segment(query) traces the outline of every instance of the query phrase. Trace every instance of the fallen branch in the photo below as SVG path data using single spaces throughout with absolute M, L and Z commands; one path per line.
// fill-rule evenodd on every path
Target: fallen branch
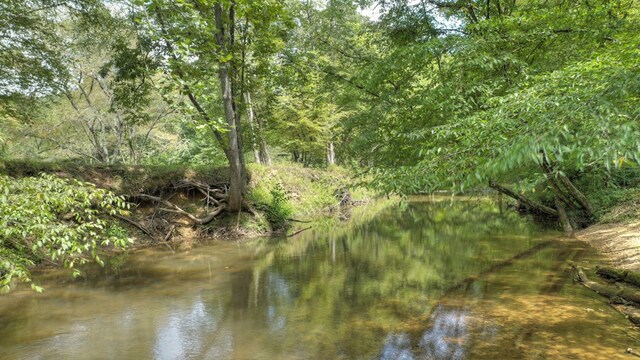
M 151 233 L 152 232 L 137 222 L 127 217 L 115 214 L 111 216 L 124 221 L 134 226 L 140 230 L 143 233 L 150 238 L 155 240 L 155 236 Z
M 290 218 L 285 219 L 288 221 L 300 223 L 311 223 L 314 221 L 297 220 L 299 219 Z
M 165 242 L 167 242 L 171 237 L 176 227 L 175 225 L 172 225 L 170 229 L 166 235 L 165 236 L 163 240 Z
M 189 218 L 195 223 L 201 225 L 207 224 L 226 209 L 226 205 L 223 203 L 203 217 L 198 217 L 182 209 L 169 201 L 162 199 L 162 198 L 145 194 L 139 194 L 134 197 L 153 201 L 164 205 L 170 207 L 170 209 L 166 208 L 159 208 L 159 210 L 175 213 L 182 215 Z

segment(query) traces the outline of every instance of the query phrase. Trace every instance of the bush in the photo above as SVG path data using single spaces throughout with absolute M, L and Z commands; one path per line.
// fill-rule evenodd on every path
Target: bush
M 123 197 L 117 196 L 107 190 L 99 189 L 91 184 L 73 180 L 66 180 L 50 175 L 44 175 L 17 179 L 8 176 L 0 175 L 0 290 L 7 292 L 15 281 L 31 282 L 29 268 L 45 261 L 70 268 L 91 261 L 103 264 L 98 252 L 101 246 L 112 246 L 118 248 L 124 248 L 131 242 L 125 230 L 106 221 L 104 216 L 120 214 L 128 207 Z M 38 286 L 32 285 L 35 290 L 41 290 Z
M 279 230 L 286 229 L 288 225 L 288 219 L 292 216 L 293 210 L 289 202 L 286 194 L 281 184 L 277 184 L 270 190 L 271 197 L 271 201 L 268 205 L 267 212 L 267 219 L 274 230 Z

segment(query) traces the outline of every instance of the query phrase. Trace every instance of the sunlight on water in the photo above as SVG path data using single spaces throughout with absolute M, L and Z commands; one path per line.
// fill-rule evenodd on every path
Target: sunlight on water
M 489 201 L 466 199 L 452 202 L 415 201 L 391 208 L 371 220 L 330 229 L 314 229 L 290 239 L 264 239 L 243 244 L 217 243 L 177 254 L 148 248 L 104 269 L 89 270 L 85 278 L 72 280 L 55 271 L 40 276 L 47 292 L 37 295 L 24 288 L 0 298 L 0 350 L 2 359 L 441 359 L 606 359 L 624 358 L 627 347 L 640 347 L 637 331 L 599 297 L 572 283 L 566 260 L 588 265 L 595 254 L 582 243 L 552 240 L 557 234 L 543 232 L 514 213 L 502 211 Z

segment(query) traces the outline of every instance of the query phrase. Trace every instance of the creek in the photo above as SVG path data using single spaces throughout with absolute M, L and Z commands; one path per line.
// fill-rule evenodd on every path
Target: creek
M 594 250 L 584 243 L 559 239 L 558 232 L 546 230 L 487 199 L 436 199 L 416 198 L 387 208 L 373 217 L 355 215 L 351 223 L 330 227 L 316 227 L 290 238 L 269 238 L 233 243 L 212 242 L 187 251 L 173 253 L 164 248 L 146 249 L 110 260 L 104 268 L 89 268 L 81 278 L 69 279 L 67 271 L 44 271 L 35 280 L 47 290 L 39 295 L 24 287 L 0 297 L 0 359 L 444 359 L 623 359 L 627 348 L 640 347 L 637 331 L 599 296 L 573 283 L 567 260 L 589 268 L 598 258 Z

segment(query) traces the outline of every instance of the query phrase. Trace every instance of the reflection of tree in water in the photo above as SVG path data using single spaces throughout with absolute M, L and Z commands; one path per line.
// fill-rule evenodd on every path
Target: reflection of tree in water
M 425 323 L 433 314 L 433 327 L 424 334 L 424 339 L 412 330 L 407 333 L 413 338 L 412 347 L 405 348 L 407 338 L 398 335 L 387 338 L 384 354 L 389 359 L 403 359 L 412 354 L 422 354 L 428 358 L 456 358 L 462 351 L 461 344 L 446 346 L 448 337 L 465 328 L 455 325 L 455 317 L 439 309 L 429 316 L 432 305 L 448 289 L 462 279 L 481 272 L 502 260 L 531 247 L 537 240 L 515 241 L 513 237 L 532 233 L 532 227 L 516 215 L 501 214 L 493 203 L 485 201 L 460 201 L 462 202 L 410 203 L 402 209 L 391 209 L 367 224 L 363 224 L 342 235 L 323 232 L 313 232 L 261 249 L 259 261 L 253 271 L 255 310 L 254 316 L 261 318 L 271 336 L 286 335 L 281 350 L 302 346 L 306 354 L 313 357 L 334 357 L 338 354 L 347 358 L 374 357 L 380 354 L 380 343 L 385 333 L 404 334 L 407 328 L 415 326 L 410 320 L 424 316 Z M 482 289 L 478 289 L 476 296 L 483 297 Z
M 380 360 L 414 360 L 415 358 L 411 350 L 411 342 L 410 337 L 406 334 L 389 334 L 386 339 L 381 353 Z
M 289 286 L 282 276 L 276 273 L 270 272 L 267 273 L 266 288 L 267 296 L 266 303 L 268 304 L 267 311 L 267 315 L 269 330 L 273 332 L 280 331 L 284 329 L 286 325 L 286 317 L 283 311 L 291 304 L 293 296 L 292 295 Z
M 233 353 L 233 334 L 221 324 L 225 310 L 223 304 L 219 303 L 214 307 L 206 304 L 200 296 L 194 299 L 193 305 L 187 308 L 177 307 L 165 316 L 164 320 L 157 327 L 153 352 L 155 359 L 172 359 L 185 358 L 199 354 L 207 354 L 206 358 L 221 358 L 219 357 Z

